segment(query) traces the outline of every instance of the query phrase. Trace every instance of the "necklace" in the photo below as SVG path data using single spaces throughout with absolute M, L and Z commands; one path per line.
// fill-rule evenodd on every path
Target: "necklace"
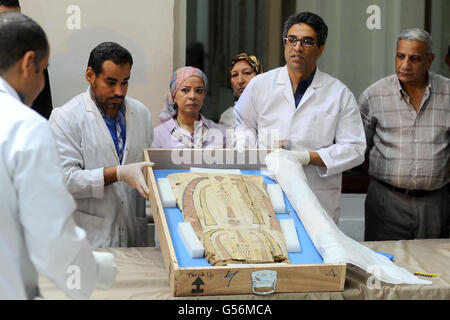
M 194 130 L 191 130 L 190 127 L 188 131 L 186 128 L 182 127 L 178 120 L 178 118 L 175 119 L 175 120 L 179 127 L 184 129 L 189 132 L 190 132 L 191 136 L 192 134 L 193 136 Z

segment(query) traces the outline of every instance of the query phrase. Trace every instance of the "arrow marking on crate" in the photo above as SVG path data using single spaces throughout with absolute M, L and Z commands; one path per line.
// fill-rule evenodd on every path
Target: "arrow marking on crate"
M 203 293 L 204 291 L 204 289 L 201 289 L 200 286 L 205 285 L 205 284 L 201 278 L 200 277 L 196 277 L 198 278 L 191 284 L 197 287 L 194 289 L 192 289 L 192 293 Z

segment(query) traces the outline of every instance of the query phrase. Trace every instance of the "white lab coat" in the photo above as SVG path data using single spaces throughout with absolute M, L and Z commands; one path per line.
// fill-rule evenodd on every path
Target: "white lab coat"
M 126 111 L 126 141 L 123 159 L 120 163 L 111 135 L 98 108 L 92 99 L 89 87 L 87 91 L 75 97 L 63 106 L 53 110 L 49 120 L 57 143 L 65 175 L 65 180 L 69 189 L 76 201 L 75 222 L 86 230 L 90 244 L 95 247 L 142 246 L 148 245 L 147 220 L 145 212 L 145 199 L 135 190 L 130 187 L 124 182 L 117 182 L 104 187 L 104 168 L 143 161 L 143 148 L 151 148 L 153 133 L 151 115 L 147 107 L 138 101 L 129 97 L 125 97 Z
M 232 106 L 228 108 L 221 114 L 218 124 L 223 126 L 224 128 L 229 129 L 234 129 L 236 121 L 235 119 L 234 110 L 234 106 Z
M 16 92 L 0 77 L 0 202 L 0 299 L 32 299 L 39 296 L 38 279 L 38 272 L 45 276 L 70 297 L 88 299 L 96 283 L 96 264 L 84 231 L 76 226 L 72 216 L 76 204 L 64 183 L 63 174 L 54 141 L 47 121 L 21 102 Z M 70 266 L 75 266 L 81 275 L 78 285 L 75 279 L 69 279 L 75 273 Z
M 342 172 L 361 164 L 364 160 L 364 155 L 366 147 L 365 135 L 361 118 L 356 101 L 351 91 L 338 80 L 320 71 L 318 67 L 312 82 L 306 91 L 298 107 L 296 107 L 291 83 L 286 65 L 257 76 L 251 80 L 235 106 L 237 140 L 242 135 L 246 135 L 260 148 L 269 148 L 274 147 L 274 140 L 290 140 L 292 150 L 304 150 L 318 152 L 326 167 L 309 165 L 304 168 L 311 188 L 326 211 L 334 221 L 338 222 L 340 203 Z

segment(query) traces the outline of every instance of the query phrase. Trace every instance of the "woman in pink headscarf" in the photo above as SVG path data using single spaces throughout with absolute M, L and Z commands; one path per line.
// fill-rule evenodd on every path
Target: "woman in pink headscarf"
M 161 124 L 154 129 L 154 136 L 152 148 L 194 148 L 198 149 L 205 148 L 226 148 L 225 128 L 205 118 L 200 112 L 206 95 L 207 87 L 207 80 L 206 76 L 200 69 L 193 67 L 184 67 L 177 70 L 174 74 L 170 82 L 170 89 L 166 96 L 164 108 L 160 115 Z

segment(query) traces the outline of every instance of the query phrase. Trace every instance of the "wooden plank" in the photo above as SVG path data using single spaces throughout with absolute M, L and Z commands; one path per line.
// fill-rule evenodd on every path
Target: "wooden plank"
M 266 267 L 262 264 L 261 266 L 223 267 L 195 268 L 183 268 L 179 270 L 176 286 L 175 296 L 198 296 L 219 295 L 242 294 L 252 294 L 252 273 L 261 270 L 272 270 L 277 272 L 277 280 L 275 293 L 304 292 L 342 291 L 344 288 L 346 269 L 346 264 L 324 264 L 302 265 L 285 265 Z
M 146 174 L 146 179 L 149 190 L 149 200 L 152 211 L 152 213 L 155 223 L 156 230 L 160 244 L 162 254 L 166 269 L 168 270 L 169 276 L 170 286 L 175 293 L 175 270 L 179 269 L 178 263 L 176 257 L 175 250 L 173 246 L 164 212 L 152 167 L 148 167 Z M 148 152 L 144 151 L 144 157 L 145 161 L 152 161 Z

